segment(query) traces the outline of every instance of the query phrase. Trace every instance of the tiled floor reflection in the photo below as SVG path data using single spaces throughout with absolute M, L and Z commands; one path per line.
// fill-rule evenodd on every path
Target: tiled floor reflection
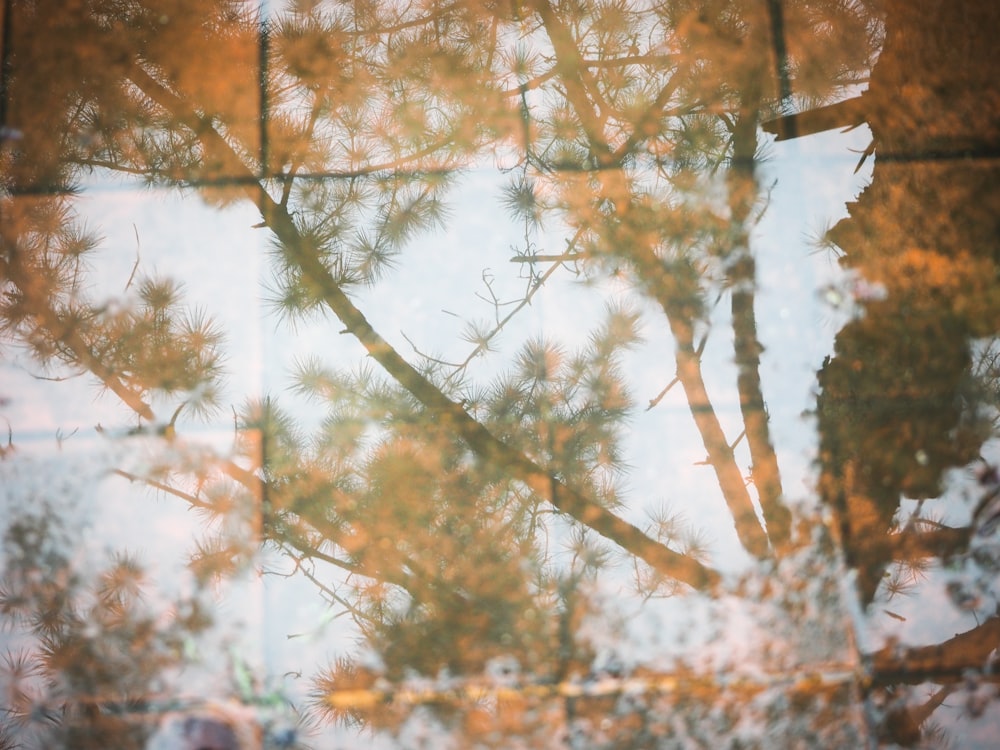
M 996 673 L 1000 552 L 998 106 L 992 37 L 1000 16 L 985 3 L 680 2 L 262 3 L 198 0 L 121 3 L 6 0 L 0 40 L 0 748 L 723 748 L 994 747 L 1000 739 Z

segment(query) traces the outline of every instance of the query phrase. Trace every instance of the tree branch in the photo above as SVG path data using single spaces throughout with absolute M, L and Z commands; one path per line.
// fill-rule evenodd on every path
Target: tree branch
M 31 271 L 23 267 L 19 252 L 10 253 L 6 267 L 7 277 L 21 293 L 25 317 L 34 320 L 37 326 L 45 330 L 54 342 L 67 348 L 79 364 L 91 372 L 111 391 L 139 416 L 151 422 L 155 419 L 150 405 L 143 399 L 141 392 L 124 382 L 120 375 L 94 355 L 89 344 L 81 335 L 72 322 L 66 323 L 52 306 L 50 296 L 42 283 L 32 275 Z
M 755 311 L 756 265 L 749 244 L 749 234 L 746 225 L 757 190 L 754 168 L 759 101 L 752 93 L 745 92 L 734 128 L 732 167 L 729 182 L 729 202 L 735 247 L 727 248 L 727 252 L 738 253 L 730 268 L 732 294 L 731 303 L 735 362 L 737 366 L 737 389 L 751 457 L 754 483 L 771 542 L 779 550 L 789 543 L 792 521 L 790 512 L 784 503 L 780 472 L 771 438 L 760 378 L 760 353 L 764 350 L 757 335 Z
M 303 280 L 385 370 L 429 410 L 431 422 L 439 429 L 459 435 L 481 459 L 502 467 L 514 478 L 523 482 L 539 495 L 547 498 L 558 509 L 639 557 L 659 572 L 701 590 L 713 589 L 721 582 L 718 573 L 691 558 L 676 552 L 654 540 L 589 497 L 560 481 L 518 451 L 503 443 L 413 367 L 385 340 L 379 335 L 345 293 L 321 260 L 303 241 L 289 213 L 258 184 L 248 183 L 256 178 L 222 136 L 196 113 L 191 106 L 135 64 L 131 76 L 134 83 L 162 107 L 176 116 L 197 135 L 205 150 L 227 165 L 247 196 L 257 204 L 264 220 L 278 238 L 289 260 L 302 271 Z
M 992 616 L 980 625 L 941 643 L 927 646 L 901 649 L 894 645 L 889 645 L 870 655 L 872 682 L 874 686 L 905 684 L 917 685 L 927 681 L 942 684 L 964 680 L 966 670 L 982 670 L 990 654 L 1000 646 L 1000 616 Z
M 614 151 L 608 143 L 588 97 L 584 77 L 589 78 L 569 31 L 555 16 L 547 0 L 539 0 L 537 6 L 557 58 L 556 67 L 565 83 L 567 100 L 579 117 L 599 165 L 605 171 L 601 180 L 601 197 L 614 207 L 614 215 L 607 218 L 597 230 L 605 234 L 608 246 L 630 261 L 650 292 L 663 308 L 675 339 L 676 376 L 684 389 L 693 418 L 702 438 L 742 544 L 749 552 L 759 558 L 769 556 L 768 539 L 757 517 L 755 508 L 724 432 L 712 405 L 701 372 L 700 357 L 694 346 L 694 317 L 696 313 L 697 281 L 687 275 L 688 267 L 668 269 L 656 254 L 650 232 L 641 228 L 644 218 L 639 219 L 635 230 L 631 227 L 634 197 L 622 168 L 625 152 Z M 675 84 L 670 83 L 660 92 L 654 105 L 643 116 L 644 127 L 673 94 Z M 625 147 L 636 142 L 634 134 Z

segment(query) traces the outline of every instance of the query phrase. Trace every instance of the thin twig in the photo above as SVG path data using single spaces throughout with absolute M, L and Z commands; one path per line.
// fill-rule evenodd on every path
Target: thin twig
M 127 292 L 133 282 L 140 263 L 140 241 L 136 225 L 133 222 L 133 227 L 136 239 L 136 243 L 137 247 L 136 252 L 136 259 L 131 271 L 130 275 L 122 292 Z
M 518 302 L 515 308 L 508 313 L 504 318 L 498 320 L 494 329 L 490 331 L 466 358 L 463 362 L 458 365 L 454 371 L 445 378 L 444 385 L 449 385 L 461 372 L 465 371 L 471 362 L 478 356 L 487 350 L 489 344 L 520 311 L 529 305 L 535 295 L 555 272 L 561 267 L 563 263 L 559 262 L 553 265 L 543 274 L 537 277 L 529 287 L 523 299 Z M 572 239 L 567 242 L 568 247 L 574 247 L 583 231 L 581 228 Z
M 184 500 L 193 506 L 202 509 L 212 511 L 216 511 L 213 505 L 191 494 L 178 489 L 172 486 L 147 477 L 143 477 L 126 471 L 121 469 L 112 469 L 112 473 L 127 479 L 131 482 L 137 482 Z
M 666 387 L 655 397 L 649 401 L 646 411 L 648 411 L 655 407 L 661 401 L 674 385 L 676 385 L 679 381 L 679 377 L 674 377 Z

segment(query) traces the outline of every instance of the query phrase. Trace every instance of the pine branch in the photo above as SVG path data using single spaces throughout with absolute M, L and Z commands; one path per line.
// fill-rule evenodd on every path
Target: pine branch
M 439 429 L 457 434 L 484 460 L 501 467 L 541 496 L 547 496 L 555 507 L 646 561 L 658 571 L 700 589 L 713 588 L 718 582 L 718 574 L 695 561 L 677 553 L 649 538 L 636 527 L 619 518 L 593 500 L 555 478 L 521 453 L 502 442 L 414 368 L 386 341 L 373 328 L 362 313 L 346 295 L 317 256 L 307 249 L 288 213 L 265 193 L 260 196 L 260 205 L 264 219 L 280 240 L 290 260 L 302 270 L 304 279 L 351 333 L 386 371 L 430 411 L 432 423 Z
M 140 391 L 130 386 L 110 367 L 94 354 L 89 343 L 82 337 L 73 323 L 64 321 L 52 306 L 50 296 L 33 277 L 30 270 L 23 268 L 19 253 L 13 252 L 9 256 L 6 268 L 8 280 L 20 291 L 22 306 L 27 318 L 33 319 L 39 328 L 45 330 L 49 338 L 67 351 L 79 365 L 94 374 L 106 388 L 117 396 L 140 417 L 152 423 L 154 416 L 151 407 L 143 398 Z
M 345 328 L 391 376 L 429 410 L 431 423 L 438 429 L 459 435 L 481 459 L 502 468 L 571 517 L 641 558 L 659 572 L 701 590 L 713 590 L 720 582 L 719 574 L 691 558 L 676 552 L 654 540 L 592 499 L 554 477 L 518 451 L 499 440 L 404 359 L 373 327 L 345 293 L 318 256 L 305 243 L 286 208 L 276 201 L 256 182 L 251 169 L 241 161 L 232 148 L 213 126 L 200 118 L 190 105 L 135 64 L 129 76 L 142 91 L 196 133 L 205 150 L 222 163 L 229 165 L 235 180 L 258 206 L 267 225 L 276 235 L 290 262 L 301 270 L 304 282 L 344 324 Z
M 608 247 L 619 249 L 620 254 L 631 262 L 653 296 L 663 308 L 675 339 L 676 376 L 684 389 L 693 418 L 702 438 L 742 544 L 754 557 L 763 558 L 769 555 L 768 542 L 732 450 L 709 398 L 701 371 L 700 357 L 693 344 L 695 311 L 691 301 L 696 292 L 696 282 L 689 278 L 675 278 L 654 251 L 647 233 L 629 231 L 629 213 L 634 201 L 626 176 L 622 174 L 601 180 L 601 196 L 614 210 L 614 215 L 605 219 L 599 230 L 605 233 Z M 567 100 L 581 121 L 592 151 L 601 168 L 622 170 L 622 160 L 626 154 L 614 151 L 606 140 L 594 105 L 588 95 L 590 72 L 581 67 L 581 60 L 569 31 L 554 14 L 547 0 L 542 0 L 537 6 L 556 56 L 556 66 L 565 85 Z M 661 91 L 653 108 L 664 106 L 674 91 L 670 84 Z

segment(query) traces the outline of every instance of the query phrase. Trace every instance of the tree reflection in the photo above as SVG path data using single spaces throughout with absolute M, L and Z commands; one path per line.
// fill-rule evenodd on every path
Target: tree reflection
M 643 529 L 626 520 L 624 434 L 635 403 L 622 359 L 640 340 L 640 306 L 650 303 L 674 342 L 673 372 L 664 392 L 680 384 L 731 520 L 733 540 L 775 580 L 754 593 L 783 612 L 801 605 L 794 571 L 812 570 L 824 597 L 835 576 L 823 530 L 803 517 L 797 529 L 784 491 L 763 395 L 755 308 L 756 262 L 749 237 L 766 204 L 758 186 L 759 125 L 791 106 L 820 101 L 866 74 L 882 27 L 868 4 L 802 0 L 778 4 L 706 1 L 637 8 L 623 2 L 297 3 L 264 19 L 243 3 L 175 1 L 152 4 L 11 2 L 6 20 L 14 41 L 4 52 L 4 123 L 2 212 L 3 330 L 57 376 L 87 371 L 131 411 L 140 429 L 180 443 L 190 419 L 222 405 L 223 332 L 203 312 L 186 308 L 176 280 L 137 275 L 114 304 L 88 297 L 88 263 L 98 242 L 72 215 L 74 187 L 96 170 L 197 192 L 211 206 L 251 201 L 272 241 L 272 306 L 284 325 L 321 313 L 363 347 L 367 363 L 352 370 L 317 359 L 297 363 L 293 387 L 323 414 L 319 428 L 308 434 L 275 396 L 249 402 L 236 412 L 238 443 L 229 457 L 204 456 L 140 473 L 118 472 L 197 507 L 214 529 L 191 562 L 199 576 L 224 575 L 251 563 L 260 544 L 282 549 L 354 623 L 378 658 L 377 670 L 348 659 L 318 677 L 319 701 L 331 715 L 398 730 L 409 716 L 370 703 L 409 676 L 477 676 L 509 658 L 546 689 L 502 699 L 490 715 L 465 701 L 428 700 L 440 721 L 483 742 L 515 732 L 545 744 L 556 730 L 585 731 L 597 747 L 679 740 L 707 744 L 734 732 L 745 697 L 681 672 L 687 691 L 580 697 L 564 685 L 592 671 L 596 652 L 578 623 L 619 549 L 643 566 L 644 594 L 728 591 L 697 530 L 665 522 Z M 841 542 L 869 603 L 890 563 L 964 553 L 970 535 L 914 517 L 897 534 L 899 499 L 938 496 L 943 468 L 971 463 L 993 431 L 972 381 L 970 339 L 997 331 L 994 206 L 971 208 L 970 194 L 994 194 L 995 174 L 970 179 L 966 165 L 902 163 L 885 155 L 933 153 L 964 135 L 936 122 L 953 102 L 942 94 L 989 66 L 975 54 L 919 104 L 922 140 L 898 138 L 915 116 L 895 93 L 923 72 L 949 67 L 937 59 L 899 62 L 900 50 L 948 47 L 909 41 L 930 27 L 889 3 L 886 44 L 866 95 L 878 166 L 871 185 L 832 235 L 851 265 L 886 292 L 839 333 L 835 352 L 820 373 L 821 493 L 837 513 Z M 406 359 L 368 320 L 357 298 L 383 281 L 418 236 L 446 225 L 448 192 L 463 168 L 498 162 L 509 178 L 502 206 L 526 231 L 514 260 L 529 280 L 519 311 L 559 272 L 626 283 L 637 305 L 615 304 L 579 350 L 543 338 L 529 339 L 491 380 L 475 376 L 468 363 L 490 351 L 509 317 L 468 327 L 469 359 L 452 364 L 425 354 Z M 714 299 L 729 298 L 741 433 L 728 434 L 706 383 L 703 360 Z M 848 741 L 841 723 L 850 689 L 789 688 L 802 719 L 793 732 L 816 743 Z M 565 247 L 552 254 L 534 244 L 532 230 L 552 222 L 565 227 Z M 995 134 L 970 119 L 968 136 L 995 145 Z M 743 439 L 752 463 L 752 482 L 737 462 Z M 553 555 L 550 540 L 564 540 L 568 556 Z M 662 722 L 678 710 L 690 726 Z M 959 185 L 954 195 L 926 186 Z M 939 33 L 967 31 L 966 20 Z
M 881 738 L 909 747 L 922 739 L 921 726 L 963 679 L 975 683 L 997 643 L 995 597 L 988 582 L 997 572 L 991 533 L 972 535 L 984 520 L 982 511 L 993 491 L 992 465 L 979 463 L 970 519 L 963 524 L 941 523 L 945 470 L 974 464 L 985 441 L 996 434 L 995 337 L 998 329 L 997 242 L 995 215 L 1000 197 L 996 155 L 995 99 L 982 77 L 995 67 L 986 29 L 998 21 L 995 8 L 970 8 L 961 17 L 938 3 L 917 15 L 904 2 L 887 5 L 887 39 L 862 104 L 873 134 L 876 159 L 872 181 L 830 236 L 844 250 L 843 264 L 858 270 L 876 293 L 859 302 L 864 313 L 838 333 L 834 355 L 819 372 L 822 492 L 837 511 L 846 557 L 858 571 L 859 591 L 865 603 L 890 600 L 918 579 L 937 557 L 953 572 L 946 589 L 951 602 L 965 611 L 982 607 L 989 616 L 980 626 L 941 643 L 896 654 L 888 646 L 874 656 L 879 676 L 875 696 L 894 683 L 944 685 L 923 705 L 902 693 L 886 702 Z M 903 512 L 903 498 L 920 500 L 914 511 Z M 972 706 L 977 689 L 967 685 L 966 699 Z M 959 61 L 953 51 L 959 43 L 964 51 Z

